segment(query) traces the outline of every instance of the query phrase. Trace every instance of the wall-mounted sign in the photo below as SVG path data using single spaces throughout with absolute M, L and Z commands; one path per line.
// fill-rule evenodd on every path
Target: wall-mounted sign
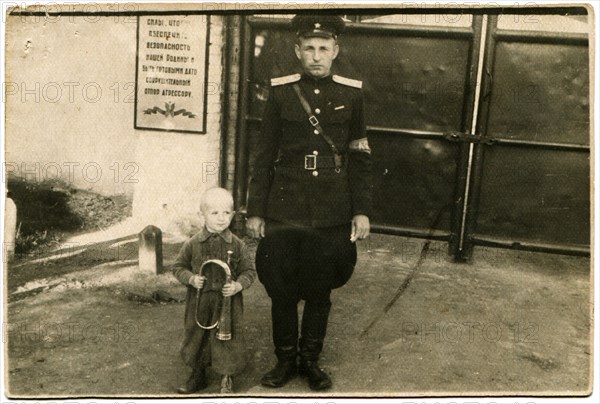
M 206 133 L 206 109 L 209 30 L 209 17 L 205 15 L 147 15 L 138 17 L 138 30 L 136 72 L 136 92 L 134 124 L 135 129 L 144 129 L 196 133 Z

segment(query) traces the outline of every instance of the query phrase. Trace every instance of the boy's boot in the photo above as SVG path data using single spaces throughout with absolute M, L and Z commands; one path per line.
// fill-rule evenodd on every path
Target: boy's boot
M 229 394 L 233 392 L 233 380 L 231 375 L 223 375 L 221 381 L 221 388 L 220 393 L 225 394 Z
M 324 372 L 319 366 L 318 359 L 323 347 L 323 343 L 326 332 L 327 324 L 331 303 L 327 301 L 315 304 L 307 301 L 305 305 L 302 323 L 302 335 L 300 339 L 300 355 L 299 374 L 308 378 L 309 386 L 313 390 L 324 390 L 332 387 L 332 381 L 329 375 Z
M 193 368 L 191 374 L 188 379 L 184 386 L 179 387 L 177 390 L 180 394 L 191 394 L 201 390 L 207 387 L 206 374 L 205 368 Z

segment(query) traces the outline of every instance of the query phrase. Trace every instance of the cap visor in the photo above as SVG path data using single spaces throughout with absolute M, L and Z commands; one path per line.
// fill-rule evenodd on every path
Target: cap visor
M 299 37 L 304 38 L 320 37 L 321 38 L 331 39 L 335 36 L 331 33 L 323 31 L 310 31 L 300 34 Z

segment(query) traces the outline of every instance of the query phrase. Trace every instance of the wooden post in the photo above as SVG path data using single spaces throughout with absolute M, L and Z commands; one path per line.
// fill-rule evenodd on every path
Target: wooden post
M 4 250 L 4 257 L 7 262 L 12 259 L 14 255 L 16 243 L 17 231 L 17 209 L 16 205 L 12 199 L 7 197 L 5 200 L 5 227 Z
M 157 275 L 163 272 L 162 236 L 162 231 L 156 226 L 149 225 L 142 230 L 139 234 L 139 269 L 143 272 L 150 274 Z

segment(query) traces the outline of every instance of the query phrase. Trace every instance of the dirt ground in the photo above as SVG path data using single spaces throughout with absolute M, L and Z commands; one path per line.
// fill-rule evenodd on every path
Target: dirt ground
M 321 364 L 335 381 L 332 390 L 314 395 L 300 377 L 279 390 L 260 387 L 260 377 L 276 362 L 272 353 L 269 300 L 259 280 L 245 293 L 245 333 L 249 366 L 235 380 L 236 396 L 361 396 L 480 395 L 584 395 L 591 389 L 590 258 L 482 248 L 476 249 L 471 263 L 452 263 L 446 256 L 444 243 L 373 234 L 369 241 L 359 244 L 359 261 L 350 283 L 332 293 L 333 307 Z M 137 235 L 125 234 L 93 244 L 76 243 L 58 252 L 13 261 L 5 278 L 8 288 L 7 318 L 4 327 L 7 393 L 11 398 L 38 397 L 138 397 L 164 395 L 176 397 L 175 389 L 189 373 L 178 354 L 183 328 L 183 302 L 151 302 L 151 293 L 160 289 L 181 300 L 186 292 L 170 273 L 156 275 L 141 273 L 137 265 Z M 182 241 L 164 238 L 165 267 L 172 263 Z M 210 386 L 197 396 L 219 396 L 218 376 L 210 373 Z

